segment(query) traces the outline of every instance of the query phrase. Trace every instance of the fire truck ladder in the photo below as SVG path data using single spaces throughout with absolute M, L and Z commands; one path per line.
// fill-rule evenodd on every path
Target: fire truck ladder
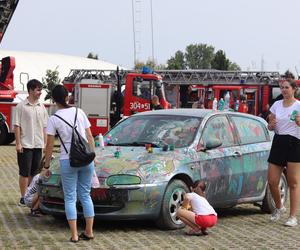
M 280 78 L 280 73 L 273 71 L 229 71 L 207 70 L 159 70 L 155 72 L 160 75 L 165 83 L 172 84 L 188 85 L 193 84 L 193 85 L 200 84 L 204 85 L 217 84 L 253 84 L 277 82 Z
M 72 83 L 76 83 L 82 80 L 83 79 L 89 79 L 98 80 L 104 83 L 116 83 L 118 79 L 118 75 L 122 83 L 125 78 L 126 73 L 135 72 L 137 71 L 123 70 L 108 70 L 88 69 L 89 70 L 81 69 L 71 69 L 71 70 L 68 76 L 64 78 L 64 83 L 68 83 L 68 82 Z
M 193 84 L 193 85 L 200 84 L 204 85 L 215 84 L 239 84 L 237 85 L 246 84 L 273 83 L 277 82 L 280 78 L 280 73 L 275 71 L 229 71 L 207 70 L 158 70 L 154 73 L 161 75 L 163 83 L 172 84 L 188 85 Z M 69 74 L 64 80 L 64 82 L 69 82 L 74 83 L 78 82 L 83 79 L 92 79 L 99 80 L 106 83 L 115 83 L 117 80 L 118 74 L 122 83 L 123 82 L 126 74 L 132 72 L 137 72 L 130 70 L 92 70 L 76 69 L 72 69 Z
M 8 25 L 9 25 L 11 19 L 16 8 L 18 4 L 19 0 L 0 0 L 0 44 L 1 42 L 3 37 Z

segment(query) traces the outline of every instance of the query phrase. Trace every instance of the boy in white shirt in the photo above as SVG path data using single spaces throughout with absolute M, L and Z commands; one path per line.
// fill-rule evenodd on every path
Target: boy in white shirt
M 205 197 L 205 192 L 206 186 L 204 181 L 196 180 L 191 188 L 192 192 L 185 195 L 184 200 L 182 206 L 178 209 L 177 214 L 181 221 L 183 222 L 191 228 L 187 233 L 187 234 L 191 235 L 196 234 L 201 231 L 204 236 L 208 234 L 206 230 L 207 228 L 212 227 L 217 224 L 217 214 L 213 208 L 208 202 Z

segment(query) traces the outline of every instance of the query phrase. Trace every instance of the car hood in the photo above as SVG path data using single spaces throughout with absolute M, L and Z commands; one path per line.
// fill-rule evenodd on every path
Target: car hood
M 141 177 L 141 183 L 153 183 L 157 181 L 167 181 L 178 172 L 184 172 L 184 169 L 192 159 L 196 160 L 197 155 L 194 150 L 186 148 L 175 149 L 174 151 L 164 151 L 160 148 L 153 148 L 153 152 L 149 153 L 144 147 L 125 147 L 107 146 L 104 148 L 96 148 L 95 153 L 96 153 L 95 164 L 95 171 L 99 179 L 100 185 L 105 185 L 106 178 L 113 175 L 133 175 Z M 53 182 L 58 182 L 60 174 L 59 161 L 59 155 L 51 161 L 51 170 Z M 119 154 L 115 154 L 118 150 Z M 55 177 L 58 181 L 54 181 Z
M 165 176 L 172 175 L 182 162 L 188 159 L 187 153 L 187 149 L 176 149 L 173 151 L 164 151 L 160 148 L 153 148 L 153 152 L 149 153 L 144 147 L 122 147 L 108 146 L 103 149 L 99 148 L 96 149 L 95 169 L 100 181 L 112 175 L 125 174 L 130 174 L 139 176 L 144 182 L 152 183 L 152 182 Z

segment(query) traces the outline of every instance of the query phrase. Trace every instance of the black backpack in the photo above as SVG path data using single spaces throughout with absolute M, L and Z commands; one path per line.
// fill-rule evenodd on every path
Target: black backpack
M 72 135 L 70 151 L 69 156 L 70 162 L 70 166 L 73 167 L 81 167 L 89 165 L 94 159 L 95 157 L 95 153 L 89 144 L 79 133 L 76 128 L 76 123 L 78 110 L 76 106 L 76 112 L 73 126 L 71 125 L 61 117 L 56 114 L 53 115 L 59 118 L 72 128 Z M 58 132 L 57 133 L 59 138 L 66 152 L 68 153 L 68 152 Z

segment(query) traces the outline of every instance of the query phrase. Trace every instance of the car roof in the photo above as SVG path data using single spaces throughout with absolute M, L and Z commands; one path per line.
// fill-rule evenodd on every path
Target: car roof
M 149 111 L 138 113 L 133 116 L 148 115 L 164 115 L 189 116 L 200 117 L 204 117 L 209 114 L 216 112 L 210 109 L 195 109 L 187 108 L 184 108 L 180 109 L 165 109 Z
M 235 114 L 241 116 L 243 116 L 256 119 L 262 121 L 260 122 L 266 123 L 265 120 L 260 117 L 245 113 L 230 111 L 217 111 L 210 109 L 198 109 L 186 108 L 183 108 L 179 109 L 165 109 L 149 111 L 139 113 L 132 115 L 134 116 L 138 116 L 159 115 L 168 115 L 185 116 L 189 116 L 203 118 L 207 116 L 210 116 L 214 114 Z

